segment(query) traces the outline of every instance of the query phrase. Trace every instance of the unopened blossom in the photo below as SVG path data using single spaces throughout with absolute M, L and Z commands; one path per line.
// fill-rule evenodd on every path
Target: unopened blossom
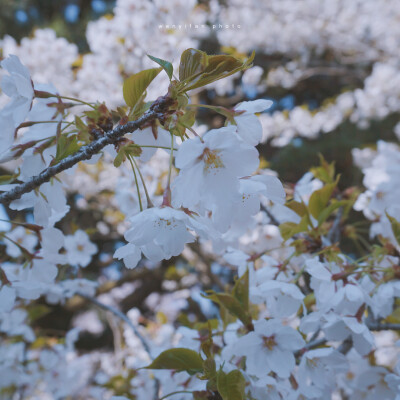
M 15 128 L 24 121 L 31 107 L 34 94 L 34 90 L 29 71 L 20 61 L 18 57 L 14 55 L 10 55 L 9 57 L 3 60 L 0 64 L 9 74 L 4 76 L 1 83 L 1 90 L 13 100 L 2 110 L 4 112 L 12 114 L 14 120 Z
M 302 348 L 306 344 L 299 333 L 290 327 L 282 325 L 280 321 L 275 319 L 270 321 L 261 320 L 254 323 L 254 331 L 243 336 L 229 347 L 225 351 L 224 359 L 228 359 L 232 356 L 246 356 L 246 372 L 259 378 L 266 376 L 269 372 L 273 371 L 281 378 L 288 378 L 295 366 L 295 359 L 293 352 Z
M 178 177 L 174 180 L 172 188 L 172 200 L 174 207 L 184 206 L 191 210 L 204 209 L 211 211 L 213 221 L 218 229 L 227 230 L 231 217 L 229 210 L 230 203 L 239 200 L 241 196 L 239 189 L 239 178 L 251 175 L 258 166 L 258 154 L 257 150 L 240 139 L 235 132 L 235 127 L 225 127 L 218 129 L 212 130 L 205 134 L 202 139 L 198 137 L 184 141 L 178 150 L 175 164 L 180 170 Z
M 262 138 L 262 127 L 261 123 L 255 113 L 262 112 L 267 109 L 274 103 L 269 100 L 259 99 L 252 101 L 246 101 L 241 103 L 234 108 L 234 111 L 239 112 L 234 117 L 236 125 L 236 132 L 244 141 L 253 146 L 255 146 L 259 144 Z
M 67 261 L 69 264 L 78 266 L 85 267 L 91 262 L 93 256 L 97 251 L 97 246 L 91 242 L 87 233 L 81 230 L 77 230 L 73 235 L 69 235 L 65 236 L 65 245 Z

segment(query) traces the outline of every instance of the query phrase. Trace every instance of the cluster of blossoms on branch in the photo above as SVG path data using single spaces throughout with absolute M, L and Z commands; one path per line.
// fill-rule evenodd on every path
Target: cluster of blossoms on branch
M 257 26 L 262 26 L 258 5 L 210 2 L 208 11 L 192 2 L 144 2 L 119 1 L 113 19 L 102 19 L 89 25 L 88 38 L 93 53 L 84 56 L 75 75 L 68 67 L 77 57 L 76 48 L 48 31 L 38 31 L 33 39 L 25 39 L 18 48 L 10 37 L 2 41 L 3 52 L 20 54 L 22 60 L 39 47 L 43 63 L 57 45 L 65 56 L 60 62 L 46 60 L 52 71 L 30 59 L 29 70 L 15 54 L 1 60 L 0 161 L 1 242 L 0 277 L 0 399 L 166 399 L 226 400 L 303 399 L 399 399 L 400 383 L 398 299 L 400 295 L 400 219 L 397 182 L 400 165 L 398 145 L 380 141 L 376 149 L 353 149 L 353 158 L 364 174 L 364 193 L 355 188 L 342 189 L 334 165 L 322 160 L 294 185 L 284 185 L 259 157 L 258 144 L 277 135 L 276 145 L 284 145 L 297 133 L 309 137 L 332 130 L 346 118 L 358 123 L 398 111 L 398 75 L 389 38 L 376 27 L 370 34 L 378 49 L 391 57 L 384 65 L 376 63 L 363 89 L 339 95 L 334 103 L 314 114 L 298 106 L 289 113 L 269 113 L 274 104 L 266 99 L 244 101 L 231 108 L 205 104 L 195 96 L 206 84 L 220 94 L 232 87 L 236 74 L 243 71 L 242 88 L 260 90 L 272 82 L 273 70 L 262 80 L 263 72 L 242 54 L 212 56 L 192 48 L 199 39 L 184 32 L 160 32 L 155 40 L 146 22 L 155 16 L 166 23 L 178 3 L 180 21 L 196 17 L 200 23 L 217 15 L 222 19 L 234 19 L 237 12 Z M 253 45 L 266 55 L 281 51 L 299 58 L 299 69 L 306 69 L 313 55 L 296 54 L 314 36 L 302 27 L 296 41 L 283 28 L 285 21 L 271 17 L 270 29 L 288 34 L 279 41 L 263 37 L 256 28 L 252 37 L 225 30 L 216 35 L 225 46 L 235 44 L 238 51 L 248 51 Z M 290 9 L 280 2 L 270 2 L 271 11 L 297 21 L 304 10 L 326 16 L 328 28 L 336 31 L 336 9 L 309 1 Z M 106 324 L 113 332 L 113 349 L 81 352 L 82 330 L 99 336 Z M 65 336 L 41 323 L 51 309 L 66 309 L 70 315 L 78 310 Z M 343 56 L 364 42 L 364 35 L 358 31 L 352 43 L 329 39 L 315 48 L 316 54 L 327 48 Z M 195 121 L 198 110 L 208 109 L 223 119 L 225 126 L 211 129 Z M 371 247 L 351 221 L 353 210 L 362 211 L 370 224 Z M 343 237 L 368 250 L 359 256 L 344 250 Z M 344 20 L 361 24 L 363 13 L 355 6 Z M 138 295 L 135 307 L 125 306 L 119 300 Z M 87 229 L 88 214 L 101 214 L 93 227 Z M 156 292 L 146 292 L 158 275 L 163 274 Z M 365 102 L 372 92 L 382 109 Z M 397 16 L 367 4 L 390 20 Z M 375 63 L 379 55 L 371 50 L 368 58 Z M 393 77 L 384 86 L 382 76 Z M 107 63 L 107 77 L 101 78 Z
M 196 241 L 217 256 L 219 264 L 238 268 L 238 276 L 233 288 L 223 292 L 209 291 L 202 295 L 219 306 L 220 318 L 175 329 L 170 324 L 161 324 L 155 337 L 150 337 L 134 316 L 123 317 L 129 322 L 125 335 L 129 348 L 143 347 L 143 355 L 126 355 L 129 388 L 124 391 L 138 397 L 150 385 L 155 398 L 179 392 L 182 398 L 208 399 L 218 395 L 224 399 L 277 397 L 317 399 L 342 391 L 352 396 L 377 395 L 383 391 L 388 399 L 395 398 L 400 382 L 397 372 L 380 366 L 368 366 L 365 371 L 352 371 L 352 363 L 358 367 L 377 347 L 373 331 L 386 330 L 384 319 L 391 315 L 400 286 L 396 280 L 398 225 L 395 216 L 381 213 L 390 229 L 379 231 L 382 237 L 387 231 L 393 247 L 381 247 L 362 261 L 350 260 L 337 247 L 331 233 L 344 214 L 348 214 L 356 198 L 349 193 L 341 199 L 336 196 L 338 180 L 332 165 L 322 161 L 321 167 L 304 176 L 294 189 L 291 201 L 285 204 L 285 192 L 281 183 L 272 173 L 259 168 L 257 145 L 262 137 L 262 127 L 255 113 L 265 111 L 272 103 L 266 100 L 245 101 L 231 110 L 219 107 L 213 109 L 226 117 L 226 126 L 199 134 L 193 129 L 196 105 L 188 102 L 187 91 L 224 77 L 249 66 L 251 59 L 243 62 L 231 56 L 209 56 L 190 48 L 182 54 L 179 70 L 179 80 L 173 79 L 173 67 L 169 62 L 151 57 L 161 67 L 142 71 L 126 79 L 123 90 L 127 107 L 111 111 L 102 103 L 89 103 L 59 95 L 54 87 L 33 84 L 28 71 L 15 55 L 3 60 L 2 67 L 10 73 L 3 79 L 2 88 L 12 99 L 0 113 L 7 129 L 2 136 L 7 144 L 2 160 L 18 167 L 2 186 L 1 201 L 15 211 L 32 209 L 30 222 L 10 222 L 12 227 L 2 233 L 9 261 L 2 263 L 3 284 L 0 290 L 2 309 L 0 330 L 7 336 L 3 344 L 4 356 L 2 390 L 32 398 L 38 385 L 57 399 L 84 390 L 92 399 L 112 395 L 112 374 L 102 362 L 102 354 L 80 357 L 72 348 L 78 336 L 71 330 L 71 340 L 65 345 L 38 346 L 36 336 L 29 324 L 30 317 L 22 304 L 44 296 L 48 304 L 63 303 L 75 295 L 91 299 L 109 311 L 110 306 L 94 299 L 97 283 L 77 276 L 70 268 L 86 267 L 98 250 L 82 229 L 66 234 L 54 226 L 70 211 L 66 196 L 69 168 L 93 156 L 96 162 L 113 160 L 113 168 L 132 168 L 138 209 L 130 213 L 124 236 L 127 243 L 116 250 L 114 256 L 123 260 L 127 268 L 135 268 L 144 257 L 154 264 L 185 252 L 185 246 Z M 156 195 L 147 184 L 140 167 L 155 157 L 157 148 L 167 161 L 162 193 Z M 163 68 L 171 80 L 168 94 L 151 103 L 144 103 L 143 92 Z M 54 387 L 53 375 L 83 367 L 88 371 L 71 386 L 70 380 Z M 18 373 L 21 351 L 28 352 L 31 368 Z M 379 163 L 379 158 L 364 152 L 357 155 L 363 165 Z M 367 192 L 357 200 L 356 206 L 374 195 Z M 87 106 L 86 111 L 67 113 L 76 106 Z M 367 215 L 372 215 L 375 206 L 369 201 Z M 153 379 L 142 367 L 155 371 Z M 373 180 L 371 191 L 382 185 Z M 95 374 L 95 385 L 89 385 L 89 378 Z M 22 338 L 16 344 L 7 340 L 15 337 Z M 396 368 L 396 356 L 388 361 Z M 120 119 L 116 127 L 113 121 L 117 114 Z M 50 371 L 48 378 L 42 369 Z

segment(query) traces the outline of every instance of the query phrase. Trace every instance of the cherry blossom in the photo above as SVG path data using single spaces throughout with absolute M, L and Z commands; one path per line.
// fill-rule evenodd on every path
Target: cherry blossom
M 65 245 L 67 262 L 74 265 L 85 267 L 89 264 L 92 259 L 92 257 L 97 251 L 97 246 L 91 242 L 87 233 L 81 230 L 77 230 L 73 235 L 69 235 L 65 236 Z
M 246 371 L 250 374 L 262 378 L 271 371 L 275 372 L 280 378 L 288 378 L 295 366 L 295 360 L 293 352 L 303 347 L 305 343 L 300 334 L 293 329 L 287 326 L 283 326 L 278 320 L 259 320 L 254 325 L 254 332 L 249 333 L 237 340 L 231 348 L 226 350 L 225 357 L 228 358 L 233 355 L 238 356 L 246 356 Z
M 155 207 L 146 210 L 130 218 L 132 226 L 125 234 L 125 239 L 130 243 L 116 250 L 114 256 L 119 259 L 123 258 L 125 263 L 128 268 L 134 268 L 140 260 L 141 256 L 141 251 L 150 261 L 157 262 L 178 255 L 182 252 L 185 244 L 195 241 L 194 237 L 188 230 L 192 229 L 189 217 L 185 212 L 168 207 Z
M 29 71 L 21 62 L 18 57 L 14 55 L 10 55 L 9 57 L 3 60 L 0 64 L 9 74 L 4 76 L 1 82 L 1 88 L 6 95 L 12 98 L 12 101 L 3 110 L 4 113 L 11 113 L 13 117 L 15 127 L 17 127 L 26 117 L 31 107 L 34 94 L 34 90 Z
M 227 210 L 231 202 L 240 198 L 239 185 L 239 178 L 250 175 L 256 170 L 258 163 L 258 151 L 235 136 L 235 128 L 227 127 L 207 132 L 202 138 L 197 137 L 186 141 L 180 146 L 176 156 L 176 167 L 180 169 L 178 177 L 174 180 L 172 188 L 172 201 L 175 206 L 183 206 L 193 210 L 204 208 L 212 212 L 212 218 L 217 228 L 223 231 L 228 228 L 230 216 Z M 192 187 L 189 193 L 187 187 Z
M 267 109 L 272 105 L 272 101 L 268 100 L 257 100 L 249 102 L 243 102 L 235 107 L 234 111 L 238 113 L 234 118 L 235 122 L 237 126 L 237 132 L 240 137 L 246 142 L 254 146 L 260 143 L 262 136 L 262 126 L 258 118 L 253 114 L 263 111 Z

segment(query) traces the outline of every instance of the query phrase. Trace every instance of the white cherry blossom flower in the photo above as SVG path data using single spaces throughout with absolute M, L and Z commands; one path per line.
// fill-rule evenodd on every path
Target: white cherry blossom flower
M 342 341 L 350 337 L 351 337 L 354 347 L 360 355 L 366 355 L 372 350 L 375 344 L 374 338 L 366 325 L 360 322 L 355 317 L 343 317 L 332 314 L 327 315 L 327 322 L 323 326 L 323 330 L 328 340 Z
M 224 232 L 228 229 L 231 215 L 229 207 L 230 203 L 239 200 L 241 196 L 239 189 L 239 178 L 250 175 L 255 171 L 258 165 L 258 153 L 256 149 L 244 142 L 236 136 L 234 127 L 226 127 L 212 130 L 205 134 L 202 140 L 198 137 L 187 140 L 180 146 L 176 156 L 176 167 L 180 169 L 178 177 L 174 180 L 172 188 L 172 202 L 175 207 L 183 206 L 192 210 L 205 209 L 212 212 L 212 218 L 217 228 Z
M 276 280 L 268 280 L 258 286 L 254 286 L 250 288 L 250 299 L 256 303 L 266 302 L 269 314 L 273 317 L 287 317 L 297 312 L 305 297 L 298 287 L 296 285 Z
M 157 129 L 157 137 L 155 137 L 150 126 L 142 130 L 138 130 L 126 136 L 128 138 L 132 140 L 135 144 L 145 147 L 140 147 L 142 151 L 139 157 L 138 157 L 140 161 L 145 162 L 149 161 L 154 154 L 155 154 L 157 150 L 156 146 L 171 148 L 171 134 L 167 131 L 159 127 Z M 153 147 L 146 147 L 147 146 L 155 146 Z M 167 151 L 169 150 L 163 149 Z M 174 140 L 175 143 L 175 137 Z
M 10 312 L 14 305 L 16 297 L 15 289 L 11 287 L 4 285 L 0 288 L 0 315 L 4 312 Z
M 124 235 L 129 244 L 119 248 L 113 256 L 119 259 L 123 259 L 127 268 L 134 268 L 140 260 L 142 252 L 151 262 L 158 262 L 164 259 L 168 259 L 181 253 L 186 243 L 193 242 L 196 238 L 188 231 L 193 229 L 193 225 L 188 214 L 183 211 L 168 207 L 153 207 L 145 210 L 130 218 L 132 226 Z
M 250 145 L 255 146 L 259 144 L 262 138 L 262 127 L 261 123 L 255 113 L 262 112 L 267 109 L 274 103 L 269 100 L 260 99 L 252 101 L 246 101 L 239 104 L 234 108 L 234 110 L 242 113 L 235 115 L 234 119 L 236 123 L 236 131 L 241 138 Z
M 248 374 L 261 378 L 265 376 L 271 371 L 275 372 L 280 378 L 288 378 L 295 366 L 295 359 L 293 352 L 302 348 L 305 344 L 300 334 L 292 328 L 287 326 L 283 326 L 279 320 L 261 320 L 254 323 L 254 331 L 249 333 L 242 337 L 225 350 L 224 358 L 228 359 L 233 356 L 246 356 L 246 370 Z
M 65 236 L 65 245 L 67 261 L 69 263 L 72 265 L 77 265 L 82 267 L 86 267 L 91 261 L 92 257 L 97 251 L 97 246 L 91 242 L 87 233 L 81 230 L 77 230 L 73 235 L 69 235 Z
M 0 163 L 6 162 L 12 159 L 15 153 L 11 148 L 14 142 L 14 137 L 15 129 L 14 122 L 11 116 L 7 115 L 3 112 L 0 112 L 0 124 L 1 128 L 0 141 Z
M 3 60 L 0 64 L 9 74 L 4 76 L 1 83 L 1 88 L 6 95 L 12 98 L 12 101 L 3 110 L 4 112 L 12 114 L 14 120 L 15 128 L 24 121 L 31 107 L 34 94 L 34 90 L 29 71 L 20 61 L 18 57 L 14 55 L 10 55 L 9 57 Z
M 298 374 L 300 387 L 304 387 L 308 388 L 310 386 L 317 390 L 320 397 L 328 391 L 329 394 L 335 387 L 337 373 L 344 373 L 348 368 L 348 364 L 345 356 L 332 348 L 322 348 L 308 351 L 303 355 L 300 364 Z
M 28 252 L 33 253 L 34 249 L 38 242 L 37 236 L 30 231 L 21 226 L 18 226 L 6 235 L 12 240 L 5 240 L 7 254 L 12 257 L 17 257 L 22 254 L 21 249 L 17 246 L 19 245 L 26 249 Z

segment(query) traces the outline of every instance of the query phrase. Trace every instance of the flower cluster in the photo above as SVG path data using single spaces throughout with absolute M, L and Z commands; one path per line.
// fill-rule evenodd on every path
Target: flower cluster
M 323 159 L 296 181 L 282 183 L 264 157 L 272 146 L 287 146 L 296 135 L 311 139 L 335 130 L 346 121 L 359 130 L 380 119 L 389 122 L 390 139 L 399 138 L 399 123 L 390 119 L 400 110 L 399 58 L 397 49 L 399 8 L 396 1 L 316 1 L 221 2 L 118 0 L 113 15 L 89 23 L 86 33 L 91 52 L 79 57 L 77 47 L 44 28 L 18 43 L 8 36 L 1 40 L 0 153 L 0 399 L 159 399 L 173 397 L 186 400 L 338 399 L 342 398 L 398 400 L 400 388 L 399 327 L 400 268 L 399 145 L 382 140 L 352 151 L 353 160 L 364 176 L 361 187 L 344 187 L 334 164 Z M 304 107 L 301 87 L 308 80 L 322 76 L 347 76 L 328 100 Z M 220 23 L 235 24 L 238 18 L 253 29 L 220 29 L 211 34 L 231 55 L 210 56 L 193 48 Z M 164 27 L 174 19 L 207 25 L 203 31 L 154 28 L 148 20 Z M 250 66 L 241 53 L 254 49 L 268 64 L 247 69 L 239 80 L 237 73 Z M 219 117 L 196 121 L 201 108 L 209 108 Z M 234 91 L 237 96 L 223 107 L 218 104 L 221 95 Z M 292 90 L 296 98 L 291 105 L 277 97 Z M 286 55 L 284 65 L 275 65 L 276 56 Z M 206 97 L 197 96 L 206 84 Z

